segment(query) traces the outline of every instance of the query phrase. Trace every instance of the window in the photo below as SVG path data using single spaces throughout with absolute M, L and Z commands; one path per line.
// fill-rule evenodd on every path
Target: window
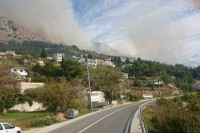
M 14 127 L 12 126 L 7 124 L 3 124 L 6 130 L 7 129 L 12 129 Z
M 23 70 L 20 70 L 20 72 L 23 72 Z
M 0 125 L 0 130 L 3 130 L 3 128 L 1 124 Z
M 14 71 L 17 71 L 15 68 Z

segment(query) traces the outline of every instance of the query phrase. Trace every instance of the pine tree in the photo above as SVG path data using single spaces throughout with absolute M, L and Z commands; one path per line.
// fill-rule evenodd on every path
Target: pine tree
M 43 48 L 41 53 L 41 57 L 44 58 L 48 57 L 47 56 L 47 52 L 46 54 L 45 48 Z

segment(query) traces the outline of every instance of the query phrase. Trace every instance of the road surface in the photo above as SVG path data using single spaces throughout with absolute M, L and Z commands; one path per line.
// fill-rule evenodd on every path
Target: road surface
M 135 103 L 127 104 L 111 108 L 107 109 L 103 111 L 98 112 L 94 114 L 83 118 L 78 120 L 71 123 L 66 124 L 60 127 L 55 129 L 51 129 L 51 131 L 48 130 L 48 131 L 43 130 L 42 132 L 55 133 L 123 133 L 127 122 L 132 113 L 136 111 L 141 104 L 145 102 L 139 102 Z

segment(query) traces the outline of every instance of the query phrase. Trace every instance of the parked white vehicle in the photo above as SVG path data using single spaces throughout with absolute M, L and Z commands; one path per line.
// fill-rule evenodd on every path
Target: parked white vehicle
M 18 127 L 13 126 L 7 123 L 0 123 L 0 133 L 21 133 L 21 129 Z

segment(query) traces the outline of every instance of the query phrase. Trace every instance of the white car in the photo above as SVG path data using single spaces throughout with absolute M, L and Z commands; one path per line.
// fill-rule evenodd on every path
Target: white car
M 0 133 L 21 133 L 21 129 L 18 127 L 13 126 L 7 123 L 0 123 Z

